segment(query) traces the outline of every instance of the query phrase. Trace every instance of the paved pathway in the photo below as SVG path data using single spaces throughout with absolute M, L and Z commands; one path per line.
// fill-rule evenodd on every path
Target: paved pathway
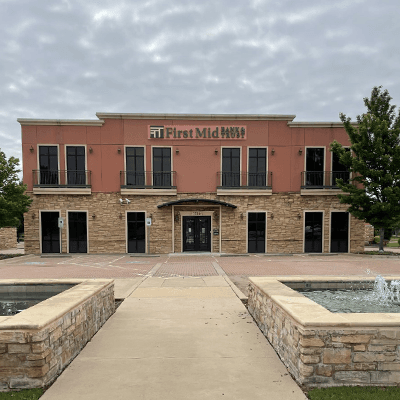
M 151 399 L 176 400 L 235 399 L 306 400 L 304 394 L 292 379 L 279 359 L 223 276 L 207 276 L 203 277 L 159 278 L 146 278 L 122 304 L 104 326 L 43 396 L 43 400 L 97 399 Z

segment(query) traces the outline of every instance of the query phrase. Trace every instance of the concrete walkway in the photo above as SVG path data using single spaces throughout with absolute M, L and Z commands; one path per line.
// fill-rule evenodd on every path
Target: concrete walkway
M 208 399 L 267 399 L 303 400 L 307 398 L 293 380 L 232 289 L 226 276 L 206 276 L 202 277 L 159 278 L 152 277 L 142 280 L 116 280 L 117 293 L 129 295 L 116 312 L 43 396 L 42 400 L 141 399 L 201 400 Z

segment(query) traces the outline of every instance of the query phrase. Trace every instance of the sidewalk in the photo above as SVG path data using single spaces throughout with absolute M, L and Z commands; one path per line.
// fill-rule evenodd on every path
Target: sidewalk
M 290 376 L 277 356 L 223 276 L 204 276 L 206 277 L 146 278 L 124 301 L 114 314 L 43 396 L 43 400 L 97 399 L 157 399 L 174 400 L 235 399 L 306 400 L 304 394 Z M 118 287 L 125 280 L 116 280 L 117 291 L 130 293 L 126 281 L 122 289 Z M 139 283 L 132 280 L 132 285 Z

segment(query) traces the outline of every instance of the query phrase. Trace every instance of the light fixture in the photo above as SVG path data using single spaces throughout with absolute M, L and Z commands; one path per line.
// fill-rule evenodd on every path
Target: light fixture
M 215 153 L 217 156 L 218 152 L 218 149 L 216 147 L 215 149 Z
M 129 204 L 130 202 L 131 201 L 127 198 L 125 198 L 126 204 Z
M 95 213 L 94 215 L 93 213 L 92 218 L 95 219 L 96 217 Z
M 243 221 L 244 216 L 243 212 L 242 214 L 241 212 L 240 217 Z
M 34 149 L 32 145 L 31 144 L 30 151 L 32 154 L 34 151 Z
M 121 152 L 121 148 L 117 148 L 119 149 L 117 150 L 120 155 Z
M 120 219 L 124 218 L 123 217 L 122 213 L 120 213 L 119 216 Z
M 298 152 L 300 156 L 301 154 L 302 156 L 302 152 L 303 152 L 301 148 L 300 148 Z
M 32 214 L 32 220 L 36 219 L 35 218 L 35 214 Z
M 301 215 L 302 214 L 298 213 L 297 217 L 300 221 L 301 217 Z
M 273 148 L 271 151 L 272 156 L 273 155 L 275 154 L 275 150 Z
M 92 153 L 93 151 L 92 147 L 89 147 L 89 152 Z
M 274 219 L 274 214 L 272 212 L 270 218 L 273 219 Z
M 177 153 L 175 154 L 179 154 L 179 148 L 176 148 L 175 152 Z
M 176 215 L 175 213 L 175 222 L 179 222 L 180 218 L 180 214 L 179 211 Z

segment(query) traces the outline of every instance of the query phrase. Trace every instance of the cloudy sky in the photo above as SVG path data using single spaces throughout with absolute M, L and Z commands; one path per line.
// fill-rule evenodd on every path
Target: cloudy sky
M 373 86 L 383 85 L 393 98 L 393 103 L 400 106 L 399 0 L 133 0 L 129 1 L 107 0 L 0 0 L 0 148 L 9 156 L 20 157 L 20 127 L 16 118 L 83 118 L 96 119 L 95 112 L 234 113 L 297 114 L 295 121 L 338 121 L 340 111 L 354 118 L 364 111 L 362 97 L 369 96 Z

